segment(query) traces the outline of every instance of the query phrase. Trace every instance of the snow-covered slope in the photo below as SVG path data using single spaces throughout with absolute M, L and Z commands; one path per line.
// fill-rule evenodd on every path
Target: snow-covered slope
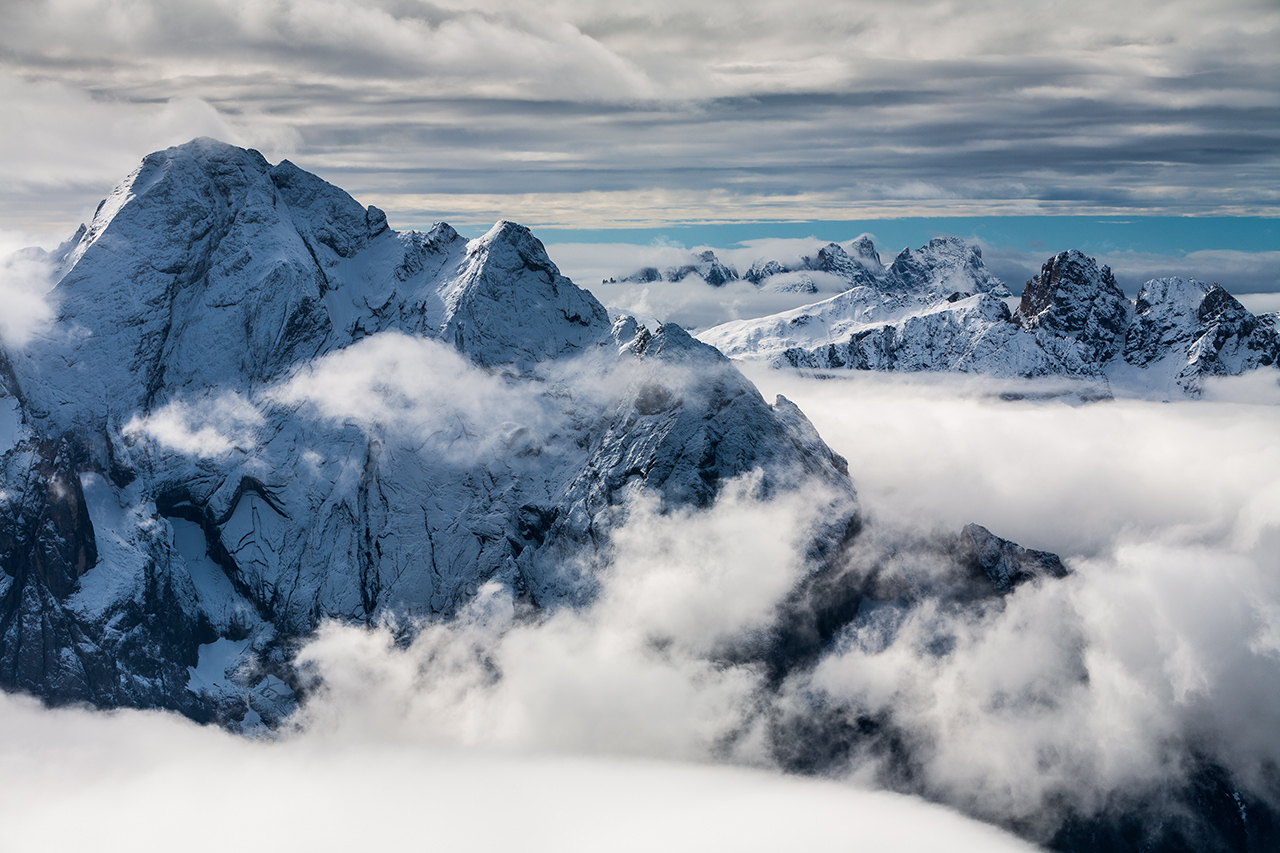
M 1008 377 L 1069 376 L 1109 383 L 1115 390 L 1146 395 L 1199 395 L 1204 376 L 1234 375 L 1280 362 L 1280 344 L 1275 315 L 1253 316 L 1220 286 L 1174 278 L 1149 281 L 1134 301 L 1127 300 L 1108 269 L 1075 250 L 1054 255 L 1026 286 L 1016 312 L 990 292 L 965 291 L 941 295 L 934 281 L 893 292 L 859 286 L 828 300 L 768 317 L 725 323 L 698 336 L 732 357 L 764 360 L 774 365 L 823 370 L 840 368 L 911 371 L 954 371 Z
M 839 541 L 858 512 L 845 469 L 796 408 L 782 399 L 771 407 L 722 355 L 674 327 L 612 326 L 601 304 L 561 275 L 528 229 L 505 221 L 471 242 L 443 223 L 426 233 L 392 231 L 381 213 L 286 161 L 273 167 L 259 153 L 198 139 L 149 157 L 107 200 L 63 254 L 55 323 L 23 348 L 0 357 L 0 683 L 62 701 L 177 708 L 198 718 L 271 720 L 289 708 L 288 643 L 328 617 L 356 621 L 451 614 L 488 581 L 502 582 L 533 607 L 573 604 L 592 595 L 594 567 L 608 556 L 610 533 L 634 490 L 654 491 L 670 506 L 707 506 L 723 482 L 758 470 L 763 492 L 817 483 L 829 504 L 830 527 L 813 531 L 815 541 Z

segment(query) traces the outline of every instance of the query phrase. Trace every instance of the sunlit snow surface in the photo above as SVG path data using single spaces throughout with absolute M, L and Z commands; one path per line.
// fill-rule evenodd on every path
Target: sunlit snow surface
M 277 744 L 245 740 L 168 715 L 41 710 L 28 700 L 3 695 L 0 706 L 0 811 L 5 849 L 53 851 L 224 850 L 343 850 L 370 849 L 621 851 L 775 851 L 793 849 L 844 851 L 1018 851 L 1032 848 L 996 830 L 912 798 L 733 768 L 415 747 L 383 742 L 337 742 L 304 737 Z

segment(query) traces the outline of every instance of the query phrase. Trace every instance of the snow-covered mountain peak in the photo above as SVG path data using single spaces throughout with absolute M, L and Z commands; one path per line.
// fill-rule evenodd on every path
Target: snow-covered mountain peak
M 1057 254 L 1046 261 L 1040 272 L 1028 282 L 1016 313 L 1025 327 L 1032 327 L 1057 319 L 1066 305 L 1077 303 L 1091 304 L 1100 297 L 1123 296 L 1108 266 L 1099 268 L 1094 259 L 1073 248 Z
M 314 215 L 292 210 L 272 178 L 270 165 L 258 153 L 203 138 L 150 155 L 103 205 L 67 261 L 69 268 L 54 289 L 61 316 L 51 329 L 30 342 L 17 369 L 37 414 L 49 416 L 65 429 L 162 403 L 174 389 L 260 382 L 276 376 L 299 359 L 313 356 L 329 343 L 332 325 L 321 297 L 331 286 L 327 272 L 340 258 L 328 242 L 343 248 L 368 241 L 363 208 L 356 233 L 342 234 L 342 223 L 325 218 L 341 199 L 313 184 L 297 195 L 325 208 Z
M 664 323 L 646 341 L 640 351 L 645 357 L 654 357 L 661 356 L 665 361 L 682 364 L 728 364 L 728 359 L 715 348 L 692 337 L 681 327 L 674 323 Z
M 955 292 L 966 293 L 989 293 L 1002 297 L 1011 295 L 1004 284 L 986 269 L 978 246 L 955 237 L 944 236 L 931 239 L 929 243 L 916 250 L 905 249 L 896 257 L 889 270 L 897 288 L 909 292 L 932 292 L 944 295 Z
M 344 191 L 300 168 L 288 160 L 283 160 L 268 173 L 292 213 L 293 221 L 301 233 L 307 234 L 342 258 L 352 257 L 372 239 L 387 229 L 386 215 L 375 206 L 363 207 Z
M 848 473 L 797 411 L 771 407 L 722 355 L 670 323 L 651 333 L 636 323 L 619 322 L 614 340 L 606 309 L 562 274 L 527 227 L 504 221 L 471 242 L 443 223 L 424 233 L 391 231 L 381 213 L 288 161 L 272 167 L 259 153 L 204 139 L 149 155 L 78 236 L 56 289 L 60 315 L 22 348 L 0 356 L 0 536 L 0 577 L 0 681 L 57 700 L 179 708 L 201 719 L 276 719 L 289 707 L 285 646 L 326 618 L 367 622 L 384 614 L 449 616 L 487 583 L 499 583 L 531 607 L 584 601 L 632 495 L 649 491 L 671 507 L 710 506 L 725 484 L 751 477 L 765 491 L 816 485 L 830 500 L 832 527 L 813 534 L 834 548 L 858 510 Z M 235 643 L 257 668 L 224 690 L 187 674 L 215 666 L 224 643 Z
M 884 265 L 872 239 L 864 234 L 851 242 L 849 252 L 850 256 L 873 268 L 883 267 Z
M 1161 305 L 1168 309 L 1174 309 L 1178 306 L 1198 305 L 1211 287 L 1217 287 L 1195 279 L 1187 279 L 1179 277 L 1168 277 L 1149 280 L 1141 287 L 1136 300 L 1139 312 L 1146 312 L 1156 305 Z
M 1186 360 L 1177 364 L 1175 381 L 1187 388 L 1197 388 L 1201 375 L 1231 375 L 1253 367 L 1274 364 L 1280 355 L 1280 336 L 1276 335 L 1276 315 L 1255 316 L 1219 285 L 1173 277 L 1147 281 L 1135 301 L 1133 321 L 1125 343 L 1124 355 L 1126 362 L 1144 367 L 1157 365 L 1171 349 L 1187 352 Z
M 1200 310 L 1210 286 L 1197 280 L 1172 277 L 1151 280 L 1142 287 L 1135 302 L 1134 323 L 1127 337 L 1125 348 L 1125 358 L 1135 364 L 1146 365 L 1158 360 L 1169 347 L 1179 344 L 1186 345 L 1191 341 L 1200 322 Z
M 1099 267 L 1093 259 L 1076 250 L 1068 250 L 1050 258 L 1026 285 L 1013 319 L 1024 327 L 1033 330 L 1044 330 L 1053 336 L 1073 338 L 1085 351 L 1080 354 L 1086 361 L 1102 363 L 1118 353 L 1124 344 L 1130 309 L 1128 301 L 1116 283 L 1109 267 Z
M 327 259 L 351 257 L 387 227 L 384 213 L 376 208 L 363 208 L 349 194 L 286 160 L 273 167 L 257 150 L 240 148 L 209 138 L 200 138 L 149 155 L 103 202 L 77 248 L 82 250 L 70 260 L 74 264 L 89 246 L 104 238 L 132 251 L 145 250 L 150 255 L 168 246 L 171 260 L 160 262 L 159 269 L 170 269 L 184 262 L 173 252 L 198 253 L 208 237 L 215 242 L 225 237 L 231 222 L 240 219 L 244 225 L 271 226 L 277 218 L 274 209 L 284 203 L 292 223 L 312 249 Z
M 878 256 L 873 264 L 867 264 L 868 253 L 863 253 L 859 258 L 852 257 L 839 243 L 831 242 L 819 249 L 815 256 L 807 266 L 811 269 L 836 275 L 850 282 L 850 286 L 875 286 L 883 281 L 884 271 L 883 266 L 878 263 Z M 874 249 L 868 254 L 875 255 Z
M 103 204 L 93 222 L 66 253 L 65 272 L 55 289 L 61 317 L 46 334 L 32 341 L 16 367 L 37 417 L 50 417 L 64 429 L 83 430 L 91 423 L 161 406 L 178 395 L 213 387 L 246 390 L 280 378 L 299 363 L 390 329 L 444 339 L 482 365 L 510 364 L 522 369 L 535 362 L 583 350 L 608 339 L 609 319 L 597 300 L 562 276 L 528 228 L 500 221 L 486 235 L 469 243 L 444 223 L 425 233 L 391 231 L 381 210 L 361 206 L 349 194 L 286 160 L 273 167 L 260 154 L 206 138 L 149 155 Z
M 544 246 L 526 227 L 502 220 L 482 237 L 469 243 L 455 281 L 444 291 L 445 315 L 439 334 L 481 365 L 511 364 L 523 367 L 537 361 L 583 351 L 608 341 L 611 327 L 605 308 L 591 295 L 563 276 L 547 255 Z
M 131 240 L 138 237 L 123 223 L 116 223 L 120 217 L 146 219 L 152 211 L 163 208 L 169 212 L 166 238 L 171 252 L 180 252 L 188 237 L 201 237 L 226 218 L 227 209 L 242 208 L 255 194 L 269 201 L 274 193 L 266 172 L 271 167 L 257 151 L 239 148 L 208 138 L 198 138 L 187 143 L 150 154 L 100 203 L 86 231 L 72 250 L 68 260 L 73 264 L 93 245 L 106 238 L 108 248 L 124 253 L 138 249 Z M 160 264 L 177 262 L 171 255 Z M 151 252 L 158 246 L 148 245 L 141 247 Z M 192 217 L 193 211 L 200 211 L 205 215 Z M 222 204 L 211 205 L 216 198 Z

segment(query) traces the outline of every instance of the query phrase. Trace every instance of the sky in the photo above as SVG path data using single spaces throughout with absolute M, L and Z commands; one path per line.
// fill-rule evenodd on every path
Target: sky
M 394 227 L 423 227 L 444 219 L 473 237 L 500 217 L 532 225 L 548 244 L 615 243 L 725 246 L 770 235 L 846 240 L 869 231 L 891 252 L 948 232 L 1028 255 L 1012 276 L 1066 247 L 1119 255 L 1146 270 L 1194 252 L 1228 252 L 1224 270 L 1253 269 L 1235 290 L 1276 291 L 1280 243 L 1280 7 L 1270 0 L 1092 0 L 840 2 L 638 0 L 623 7 L 600 0 L 558 0 L 533 7 L 510 0 L 197 0 L 12 0 L 0 6 L 0 103 L 8 130 L 0 138 L 0 228 L 47 246 L 63 240 L 145 153 L 202 134 L 258 148 L 272 161 L 286 157 L 387 211 Z

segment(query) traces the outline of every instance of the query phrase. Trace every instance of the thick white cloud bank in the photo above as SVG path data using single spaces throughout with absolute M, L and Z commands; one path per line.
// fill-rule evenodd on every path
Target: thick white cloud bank
M 1054 387 L 1052 383 L 1019 383 L 947 374 L 901 375 L 861 372 L 827 381 L 741 364 L 764 393 L 782 393 L 799 404 L 829 444 L 849 459 L 850 472 L 869 511 L 896 525 L 956 527 L 973 520 L 1027 545 L 1071 555 L 1095 555 L 1131 537 L 1174 535 L 1193 542 L 1235 542 L 1247 517 L 1280 525 L 1280 451 L 1273 437 L 1280 434 L 1280 405 L 1273 371 L 1209 382 L 1206 396 L 1234 399 L 1234 385 L 1260 381 L 1260 404 L 1195 401 L 1154 403 L 1126 399 L 1072 406 L 1070 396 L 1052 402 L 1002 401 L 996 395 L 1014 386 L 1020 392 Z
M 754 664 L 726 665 L 712 658 L 726 641 L 764 630 L 772 620 L 774 606 L 794 585 L 802 573 L 802 546 L 815 519 L 815 495 L 793 493 L 764 503 L 751 497 L 753 482 L 733 483 L 711 511 L 661 514 L 654 500 L 635 501 L 628 522 L 615 537 L 613 561 L 604 570 L 599 598 L 581 611 L 562 609 L 534 621 L 522 619 L 508 591 L 490 584 L 456 621 L 426 627 L 407 648 L 398 648 L 391 630 L 364 631 L 331 624 L 300 656 L 323 680 L 323 687 L 301 711 L 298 722 L 305 730 L 357 734 L 375 732 L 408 740 L 706 760 L 725 753 L 751 765 L 769 762 L 760 745 L 755 700 L 763 686 L 763 672 Z
M 842 633 L 813 669 L 796 672 L 776 688 L 759 665 L 723 656 L 768 626 L 776 605 L 804 572 L 793 535 L 811 523 L 819 501 L 801 493 L 762 503 L 738 486 L 709 511 L 662 516 L 640 502 L 622 532 L 595 604 L 529 620 L 503 590 L 490 586 L 456 622 L 429 626 L 408 646 L 395 644 L 392 631 L 328 626 L 302 656 L 323 683 L 295 720 L 303 731 L 336 737 L 608 755 L 623 754 L 775 766 L 780 729 L 821 715 L 888 721 L 918 765 L 909 787 L 991 821 L 1018 824 L 1034 837 L 1047 838 L 1064 814 L 1150 799 L 1190 778 L 1196 755 L 1224 765 L 1238 785 L 1258 791 L 1280 756 L 1273 734 L 1280 724 L 1280 494 L 1280 407 L 1227 402 L 1070 404 L 1000 400 L 995 385 L 881 376 L 822 381 L 761 372 L 756 381 L 799 402 L 835 449 L 847 456 L 871 522 L 849 557 L 850 573 L 881 565 L 881 579 L 917 590 L 913 604 L 885 600 L 878 615 Z M 947 570 L 923 543 L 973 520 L 1029 547 L 1057 550 L 1073 572 L 1067 579 L 1023 586 L 1001 601 L 958 606 L 929 592 Z M 894 784 L 901 771 L 871 740 L 827 770 L 862 784 Z
M 343 851 L 387 846 L 452 850 L 674 851 L 819 849 L 841 851 L 1024 851 L 1032 848 L 994 829 L 920 800 L 828 782 L 805 781 L 745 770 L 632 760 L 604 760 L 311 738 L 274 743 L 244 740 L 164 714 L 44 711 L 27 700 L 0 695 L 0 811 L 6 849 L 51 851 L 223 851 L 229 849 Z
M 781 391 L 800 404 L 833 447 L 845 454 L 869 514 L 889 529 L 952 528 L 973 520 L 1033 548 L 1056 550 L 1074 572 L 1062 581 L 1020 588 L 998 612 L 944 615 L 922 609 L 904 619 L 887 649 L 854 638 L 820 664 L 806 688 L 824 691 L 869 712 L 887 711 L 923 744 L 929 784 L 940 796 L 975 813 L 1033 821 L 1044 817 L 1045 804 L 1060 790 L 1086 809 L 1121 791 L 1135 796 L 1185 772 L 1188 750 L 1197 749 L 1227 764 L 1242 784 L 1258 784 L 1280 758 L 1280 645 L 1280 449 L 1280 412 L 1275 395 L 1261 403 L 1005 402 L 992 383 L 877 375 L 820 381 L 758 370 L 752 376 L 766 392 Z M 955 651 L 939 659 L 920 652 L 939 633 L 950 635 Z

